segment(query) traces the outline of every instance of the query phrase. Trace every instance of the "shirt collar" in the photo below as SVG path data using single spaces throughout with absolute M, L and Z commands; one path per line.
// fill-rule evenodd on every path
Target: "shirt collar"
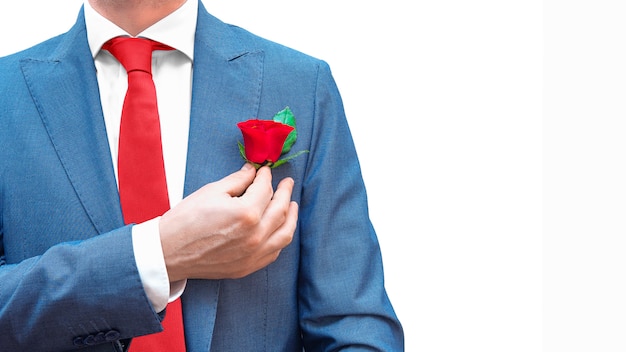
M 182 6 L 172 13 L 137 35 L 139 37 L 143 37 L 158 41 L 181 51 L 193 61 L 195 32 L 197 19 L 198 5 L 198 0 L 187 0 Z M 88 41 L 92 55 L 95 58 L 104 43 L 110 39 L 117 36 L 129 36 L 129 34 L 94 10 L 86 0 L 84 2 L 84 10 Z

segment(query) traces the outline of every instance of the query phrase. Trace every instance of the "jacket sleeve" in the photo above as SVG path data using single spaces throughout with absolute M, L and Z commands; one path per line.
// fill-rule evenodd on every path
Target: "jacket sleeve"
M 111 344 L 118 340 L 161 330 L 159 315 L 153 311 L 144 292 L 135 266 L 129 226 L 87 240 L 62 243 L 51 247 L 41 255 L 13 264 L 6 263 L 2 244 L 0 240 L 0 345 L 0 351 L 54 351 L 69 350 L 106 343 Z
M 376 235 L 369 218 L 365 189 L 356 152 L 344 113 L 340 96 L 327 64 L 321 63 L 315 99 L 315 112 L 307 170 L 304 182 L 300 208 L 301 256 L 299 299 L 303 337 L 307 351 L 358 350 L 403 351 L 403 331 L 385 291 L 381 255 Z

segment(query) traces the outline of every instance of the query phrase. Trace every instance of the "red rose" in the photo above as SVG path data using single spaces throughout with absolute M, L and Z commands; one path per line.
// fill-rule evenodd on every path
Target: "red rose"
M 275 163 L 281 155 L 284 144 L 288 136 L 294 129 L 294 127 L 278 122 L 270 120 L 263 120 L 254 119 L 242 122 L 237 124 L 243 135 L 244 142 L 245 156 L 249 162 L 260 164 L 267 162 Z

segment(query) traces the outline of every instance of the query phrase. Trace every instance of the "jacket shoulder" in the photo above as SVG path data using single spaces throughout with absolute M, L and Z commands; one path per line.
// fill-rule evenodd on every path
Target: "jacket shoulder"
M 303 66 L 309 65 L 313 66 L 317 66 L 324 62 L 323 60 L 314 56 L 272 40 L 258 35 L 236 25 L 229 25 L 241 42 L 251 50 L 256 51 L 263 51 L 267 60 L 271 62 L 276 61 L 283 65 L 288 64 L 295 64 Z

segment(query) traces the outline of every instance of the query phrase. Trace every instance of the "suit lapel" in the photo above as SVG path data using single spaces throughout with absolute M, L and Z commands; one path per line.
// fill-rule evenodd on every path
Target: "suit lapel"
M 239 169 L 244 164 L 236 144 L 242 137 L 235 123 L 256 117 L 259 109 L 263 64 L 263 52 L 250 50 L 238 41 L 236 34 L 231 28 L 207 13 L 200 1 L 195 43 L 192 102 L 185 188 L 185 195 L 190 194 L 207 183 L 215 181 Z M 206 351 L 210 348 L 218 303 L 220 280 L 190 280 L 182 298 L 187 340 L 190 351 L 200 350 Z
M 21 62 L 22 70 L 34 101 L 59 158 L 76 193 L 98 233 L 106 232 L 123 224 L 115 179 L 99 96 L 94 63 L 88 46 L 82 9 L 76 24 L 60 41 L 56 51 L 48 57 L 32 57 Z
M 235 171 L 244 164 L 239 154 L 237 143 L 242 137 L 235 123 L 256 117 L 259 109 L 263 64 L 263 52 L 250 50 L 239 43 L 230 27 L 208 14 L 200 3 L 199 14 L 196 37 L 193 80 L 193 89 L 188 154 L 185 188 L 185 194 L 189 194 L 205 184 L 221 178 Z

